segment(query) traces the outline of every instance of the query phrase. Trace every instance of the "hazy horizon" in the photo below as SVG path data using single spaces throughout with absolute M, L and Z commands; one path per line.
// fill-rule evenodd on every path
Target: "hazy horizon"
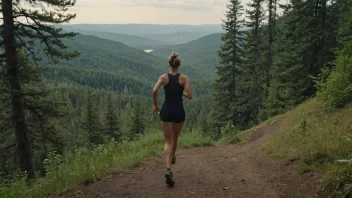
M 67 23 L 62 25 L 152 25 L 169 26 L 209 26 L 222 25 L 222 23 L 206 24 L 168 24 L 150 23 Z

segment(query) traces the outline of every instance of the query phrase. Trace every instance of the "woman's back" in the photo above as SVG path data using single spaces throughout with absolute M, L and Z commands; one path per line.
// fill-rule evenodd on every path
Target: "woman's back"
M 176 75 L 172 75 L 171 73 L 167 73 L 168 80 L 165 84 L 164 87 L 165 96 L 165 100 L 164 102 L 168 104 L 176 104 L 174 105 L 182 104 L 183 101 L 182 96 L 183 98 L 184 85 L 182 86 L 180 81 L 184 81 L 182 78 L 180 79 L 181 74 L 177 73 Z

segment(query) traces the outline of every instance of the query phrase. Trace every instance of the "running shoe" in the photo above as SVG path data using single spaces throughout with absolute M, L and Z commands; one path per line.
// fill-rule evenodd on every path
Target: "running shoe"
M 171 170 L 167 170 L 167 173 L 165 175 L 166 180 L 166 184 L 170 185 L 168 186 L 173 186 L 174 184 L 173 178 L 173 174 L 172 174 Z
M 176 157 L 175 155 L 172 159 L 171 164 L 175 164 L 176 162 Z

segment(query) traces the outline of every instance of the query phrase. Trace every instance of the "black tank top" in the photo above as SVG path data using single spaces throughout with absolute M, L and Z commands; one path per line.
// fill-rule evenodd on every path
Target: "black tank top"
M 165 86 L 164 87 L 165 97 L 165 101 L 163 101 L 167 104 L 172 104 L 177 105 L 182 104 L 183 100 L 183 95 L 184 87 L 179 84 L 179 81 L 180 73 L 176 74 L 177 75 L 172 75 L 169 73 L 167 73 L 169 79 L 169 83 Z

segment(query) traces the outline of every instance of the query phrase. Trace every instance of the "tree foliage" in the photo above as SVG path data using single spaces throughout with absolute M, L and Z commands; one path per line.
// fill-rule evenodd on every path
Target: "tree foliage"
M 113 101 L 113 99 L 112 95 L 108 95 L 106 99 L 105 109 L 104 116 L 104 131 L 108 139 L 114 138 L 116 142 L 117 141 L 120 141 L 121 138 L 120 123 L 118 112 L 118 108 L 116 104 L 117 103 Z
M 93 147 L 91 146 L 94 145 L 102 144 L 104 141 L 102 134 L 102 130 L 101 117 L 100 113 L 99 108 L 97 105 L 97 98 L 95 93 L 89 88 L 87 90 L 86 100 L 84 105 L 83 106 L 82 114 L 81 115 L 82 123 L 82 127 L 88 135 L 88 143 L 89 147 Z
M 142 107 L 141 103 L 140 98 L 138 98 L 133 105 L 132 110 L 132 114 L 130 115 L 129 128 L 129 137 L 130 139 L 134 139 L 140 135 L 144 134 L 146 126 L 146 121 L 143 108 Z
M 1 3 L 1 9 L 3 24 L 0 28 L 2 35 L 2 43 L 4 48 L 4 52 L 1 56 L 5 73 L 4 77 L 7 81 L 8 85 L 9 101 L 11 101 L 11 123 L 15 133 L 18 159 L 22 171 L 27 171 L 29 177 L 33 177 L 34 173 L 32 161 L 31 143 L 29 137 L 31 121 L 26 115 L 26 109 L 32 109 L 30 110 L 40 121 L 41 113 L 37 113 L 44 109 L 38 105 L 31 106 L 35 103 L 28 101 L 25 97 L 31 94 L 40 97 L 41 94 L 32 89 L 30 93 L 26 92 L 25 87 L 26 81 L 20 78 L 21 72 L 21 66 L 26 65 L 23 63 L 31 60 L 30 64 L 39 60 L 39 53 L 35 51 L 33 46 L 39 44 L 44 54 L 49 55 L 54 61 L 55 58 L 64 59 L 68 59 L 77 55 L 77 52 L 66 52 L 66 46 L 62 42 L 61 38 L 69 38 L 76 35 L 73 33 L 64 33 L 60 30 L 49 24 L 58 24 L 68 22 L 75 17 L 75 14 L 67 13 L 67 9 L 75 4 L 75 1 L 69 0 L 53 0 L 23 1 L 3 0 Z M 37 72 L 25 71 L 29 73 L 27 81 L 33 80 L 32 76 L 35 78 Z M 19 50 L 21 50 L 25 56 L 25 62 L 20 60 Z
M 226 18 L 223 23 L 223 29 L 227 32 L 222 37 L 223 44 L 218 53 L 221 59 L 220 64 L 217 68 L 217 73 L 218 77 L 214 84 L 214 105 L 214 117 L 217 122 L 218 128 L 227 122 L 231 122 L 235 125 L 239 124 L 238 121 L 238 101 L 239 94 L 237 88 L 238 74 L 243 68 L 243 58 L 244 52 L 243 48 L 244 44 L 244 34 L 240 30 L 244 22 L 241 18 L 243 14 L 243 7 L 238 0 L 231 0 L 228 6 L 227 4 Z

